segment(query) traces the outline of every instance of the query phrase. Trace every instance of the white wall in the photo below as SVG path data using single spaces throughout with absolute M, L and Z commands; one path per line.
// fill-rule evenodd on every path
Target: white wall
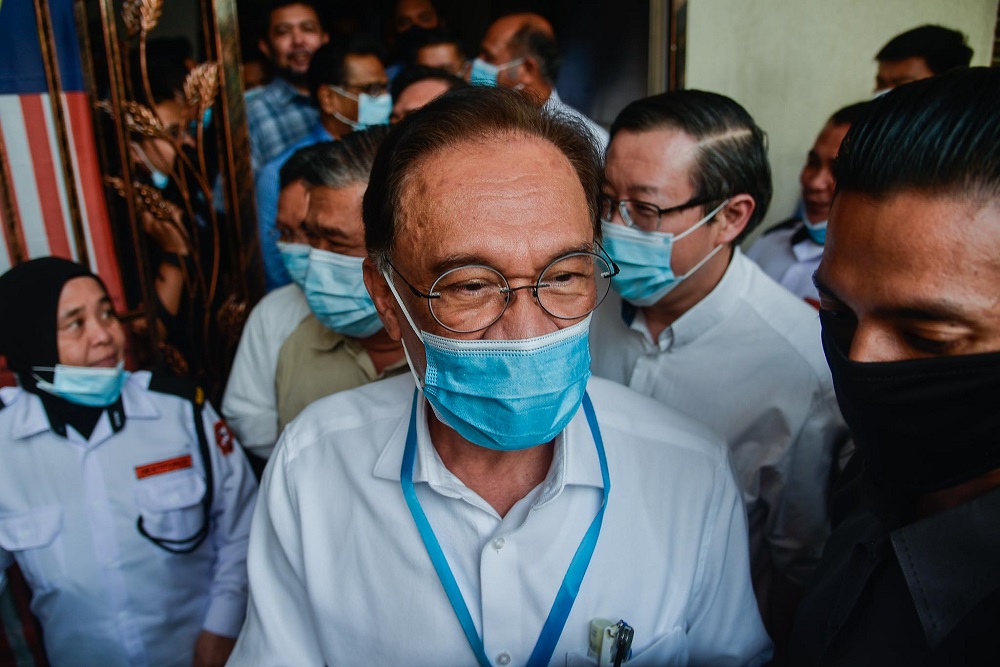
M 974 52 L 973 65 L 988 65 L 991 57 L 998 0 L 688 0 L 686 88 L 716 91 L 739 101 L 769 135 L 769 153 L 774 176 L 775 194 L 764 225 L 781 221 L 795 212 L 799 195 L 798 174 L 810 146 L 827 118 L 839 107 L 871 97 L 876 69 L 874 54 L 892 37 L 919 24 L 940 24 L 964 32 Z

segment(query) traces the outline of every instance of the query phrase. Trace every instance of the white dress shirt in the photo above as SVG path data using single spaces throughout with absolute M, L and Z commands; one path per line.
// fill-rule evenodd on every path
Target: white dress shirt
M 754 261 L 775 281 L 800 298 L 818 307 L 819 297 L 818 291 L 813 282 L 813 275 L 821 262 L 824 246 L 817 243 L 807 234 L 803 222 L 799 221 L 792 225 L 778 227 L 768 232 L 756 241 L 747 251 L 747 256 Z
M 776 284 L 736 249 L 727 271 L 715 289 L 661 333 L 657 341 L 652 341 L 641 310 L 624 303 L 613 291 L 594 315 L 590 339 L 594 374 L 621 383 L 707 425 L 727 440 L 748 512 L 751 560 L 758 594 L 768 585 L 770 569 L 776 568 L 794 582 L 804 585 L 817 563 L 828 532 L 828 484 L 836 452 L 849 436 L 836 401 L 820 338 L 817 312 Z
M 253 453 L 265 458 L 269 456 L 278 437 L 278 419 L 275 388 L 275 377 L 280 349 L 285 340 L 310 312 L 304 293 L 296 284 L 292 283 L 270 292 L 254 307 L 245 325 L 233 363 L 222 404 L 222 413 L 242 444 Z
M 32 611 L 41 621 L 48 658 L 52 665 L 191 667 L 196 638 L 203 629 L 226 637 L 238 634 L 245 612 L 247 580 L 245 558 L 256 483 L 244 456 L 211 406 L 205 403 L 202 414 L 213 470 L 213 494 L 210 535 L 190 554 L 173 554 L 149 541 L 136 529 L 140 515 L 147 532 L 159 539 L 186 540 L 204 527 L 205 474 L 190 401 L 171 394 L 148 391 L 149 372 L 137 372 L 128 379 L 121 394 L 126 423 L 115 433 L 105 410 L 88 440 L 67 426 L 65 438 L 52 431 L 40 397 L 13 387 L 0 389 L 4 406 L 0 414 L 0 587 L 5 586 L 3 571 L 16 560 L 33 592 Z
M 609 140 L 609 132 L 594 121 L 579 111 L 562 102 L 562 101 L 554 88 L 543 106 L 546 111 L 567 116 L 581 122 L 590 132 L 595 145 L 602 154 L 607 147 Z
M 247 620 L 229 665 L 317 665 L 473 665 L 476 660 L 438 578 L 401 492 L 400 469 L 414 390 L 412 376 L 404 375 L 329 396 L 310 405 L 284 432 L 266 473 L 252 531 L 248 563 L 251 585 Z M 749 580 L 744 514 L 723 444 L 703 427 L 617 385 L 594 378 L 588 386 L 606 449 L 610 483 L 609 500 L 596 549 L 551 664 L 597 665 L 588 655 L 590 622 L 596 618 L 623 619 L 635 628 L 631 665 L 708 664 L 757 664 L 768 658 L 771 646 L 759 619 Z M 418 404 L 416 456 L 413 477 L 417 495 L 457 581 L 488 655 L 497 667 L 526 664 L 572 557 L 601 503 L 603 483 L 595 445 L 582 408 L 557 440 L 547 479 L 502 516 L 446 469 L 430 441 L 422 396 Z

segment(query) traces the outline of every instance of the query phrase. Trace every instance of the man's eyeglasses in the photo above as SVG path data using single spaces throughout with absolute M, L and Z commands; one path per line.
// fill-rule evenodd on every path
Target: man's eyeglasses
M 339 88 L 345 92 L 349 92 L 355 95 L 364 94 L 372 97 L 376 97 L 386 93 L 388 90 L 388 83 L 383 81 L 381 82 L 373 82 L 358 84 L 345 84 L 342 86 L 331 86 L 336 89 Z
M 556 318 L 569 320 L 582 318 L 596 309 L 607 295 L 611 285 L 611 278 L 621 271 L 606 252 L 603 257 L 595 253 L 582 251 L 567 254 L 551 262 L 541 273 L 535 283 L 513 288 L 499 271 L 484 265 L 468 265 L 450 269 L 436 279 L 426 294 L 414 287 L 390 262 L 391 267 L 416 297 L 427 299 L 431 315 L 443 328 L 456 333 L 471 333 L 487 328 L 500 319 L 510 302 L 513 292 L 527 289 L 545 312 Z
M 610 222 L 616 209 L 620 214 L 622 219 L 626 226 L 648 232 L 654 232 L 659 231 L 663 216 L 706 204 L 714 200 L 707 197 L 695 197 L 682 204 L 666 208 L 661 208 L 645 201 L 627 199 L 617 200 L 602 194 L 598 198 L 600 217 L 602 221 Z

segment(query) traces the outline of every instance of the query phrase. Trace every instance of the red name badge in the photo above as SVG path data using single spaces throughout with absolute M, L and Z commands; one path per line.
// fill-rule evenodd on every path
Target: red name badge
M 141 479 L 178 470 L 192 468 L 192 459 L 191 455 L 184 455 L 178 457 L 135 467 L 137 479 Z
M 224 455 L 229 455 L 233 450 L 234 438 L 225 421 L 221 419 L 214 424 L 215 437 L 217 445 Z

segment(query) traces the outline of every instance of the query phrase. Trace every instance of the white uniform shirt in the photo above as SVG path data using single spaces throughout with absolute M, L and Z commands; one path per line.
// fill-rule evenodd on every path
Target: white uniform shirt
M 222 402 L 222 411 L 228 423 L 244 447 L 262 457 L 268 457 L 278 437 L 278 420 L 275 389 L 275 376 L 280 349 L 285 340 L 310 312 L 303 291 L 294 283 L 269 292 L 253 309 L 244 328 Z
M 774 280 L 800 298 L 818 307 L 819 297 L 818 291 L 813 282 L 813 276 L 821 261 L 824 246 L 817 243 L 805 232 L 804 224 L 799 220 L 794 225 L 782 226 L 768 232 L 756 241 L 747 252 L 747 256 L 754 261 Z
M 748 512 L 751 560 L 758 594 L 767 584 L 769 571 L 773 566 L 799 585 L 805 583 L 818 561 L 828 532 L 828 487 L 834 455 L 848 435 L 837 404 L 821 344 L 817 312 L 773 282 L 737 249 L 723 278 L 714 290 L 652 341 L 641 312 L 625 304 L 613 291 L 594 315 L 590 339 L 594 374 L 626 385 L 711 427 L 729 443 L 736 475 L 741 484 Z M 635 313 L 630 325 L 622 316 Z
M 601 151 L 602 155 L 609 142 L 609 132 L 594 121 L 579 111 L 562 102 L 562 101 L 554 88 L 543 106 L 543 109 L 550 112 L 567 116 L 577 120 L 583 123 L 592 135 L 596 147 Z
M 400 490 L 400 470 L 415 384 L 407 374 L 336 394 L 313 403 L 285 430 L 267 470 L 254 520 L 248 561 L 251 589 L 247 620 L 229 665 L 314 665 L 474 665 L 476 660 L 439 580 Z M 770 655 L 769 641 L 759 620 L 749 580 L 744 514 L 723 444 L 703 427 L 617 385 L 596 379 L 588 386 L 606 448 L 611 488 L 599 540 L 577 598 L 554 653 L 552 664 L 597 665 L 587 656 L 590 621 L 596 618 L 623 619 L 635 628 L 632 665 L 759 663 Z M 544 482 L 502 517 L 444 467 L 428 436 L 424 398 L 418 404 L 417 447 L 413 478 L 417 495 L 457 580 L 474 622 L 495 665 L 525 665 L 573 555 L 602 502 L 603 483 L 595 446 L 582 408 L 557 440 L 552 465 Z
M 244 619 L 247 590 L 245 558 L 256 487 L 250 466 L 210 405 L 204 404 L 203 418 L 213 469 L 212 533 L 190 554 L 175 555 L 153 544 L 136 530 L 141 514 L 146 531 L 160 539 L 185 539 L 203 527 L 206 484 L 191 402 L 176 395 L 148 391 L 149 372 L 133 373 L 121 392 L 126 424 L 115 434 L 105 411 L 87 441 L 69 426 L 63 438 L 51 430 L 41 399 L 14 386 L 0 389 L 5 406 L 0 414 L 0 587 L 5 586 L 3 571 L 16 560 L 33 592 L 32 610 L 42 623 L 48 659 L 54 665 L 109 667 L 121 666 L 190 667 L 196 638 L 203 629 L 220 635 L 236 636 Z

